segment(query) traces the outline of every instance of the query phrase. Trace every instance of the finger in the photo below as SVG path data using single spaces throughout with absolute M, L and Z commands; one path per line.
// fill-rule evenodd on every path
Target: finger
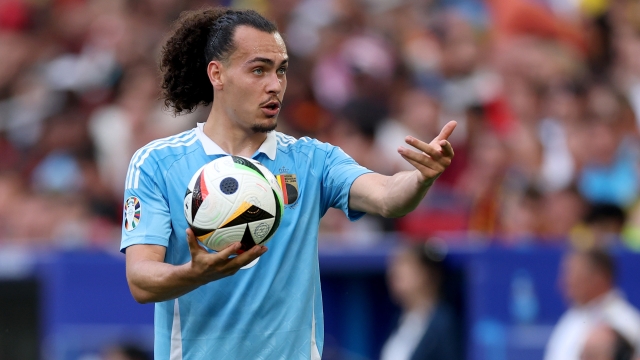
M 447 140 L 457 126 L 457 122 L 455 121 L 450 121 L 443 127 L 440 133 L 435 139 L 436 140 Z
M 436 159 L 442 156 L 441 149 L 439 144 L 435 146 L 431 144 L 428 144 L 420 140 L 410 136 L 405 137 L 405 142 L 410 145 L 432 157 Z M 411 150 L 403 148 L 404 147 L 399 147 L 398 151 L 402 154 L 404 150 L 411 151 Z
M 439 144 L 440 144 L 441 148 L 441 152 L 444 156 L 448 157 L 453 158 L 454 154 L 454 150 L 453 150 L 452 146 L 449 141 L 445 140 L 441 140 Z
M 222 250 L 217 253 L 217 255 L 223 259 L 226 259 L 233 255 L 237 254 L 237 251 L 240 249 L 241 245 L 239 242 L 234 242 Z
M 417 162 L 423 165 L 428 166 L 432 166 L 436 164 L 438 159 L 442 157 L 442 154 L 434 149 L 430 146 L 424 149 L 428 151 L 427 155 L 425 152 L 419 152 L 409 149 L 402 147 L 398 147 L 398 153 L 404 157 L 408 157 Z
M 439 173 L 444 171 L 445 167 L 444 165 L 423 154 L 420 154 L 414 151 L 410 151 L 405 154 L 401 153 L 402 157 L 417 169 L 423 174 L 429 172 Z
M 230 261 L 229 265 L 233 266 L 237 266 L 239 268 L 244 266 L 250 263 L 265 253 L 269 249 L 265 246 L 259 245 L 255 245 L 250 249 L 240 254 Z
M 198 242 L 192 229 L 191 228 L 187 228 L 186 230 L 187 238 L 188 245 L 191 253 L 197 252 L 200 251 L 207 251 L 202 248 Z
M 411 159 L 404 156 L 402 157 L 413 166 L 425 177 L 425 181 L 426 181 L 437 178 L 441 172 L 439 172 L 435 170 L 423 165 L 416 161 Z

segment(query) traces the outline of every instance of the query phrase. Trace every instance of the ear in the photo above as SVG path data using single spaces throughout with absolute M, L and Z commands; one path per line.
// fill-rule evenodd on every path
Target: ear
M 222 63 L 216 60 L 209 62 L 207 69 L 207 73 L 210 81 L 215 90 L 222 90 L 224 81 L 223 77 L 224 67 Z

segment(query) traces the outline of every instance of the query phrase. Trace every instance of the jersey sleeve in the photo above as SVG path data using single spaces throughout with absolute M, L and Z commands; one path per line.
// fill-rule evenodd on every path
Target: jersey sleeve
M 324 166 L 323 173 L 322 189 L 323 195 L 321 200 L 322 215 L 331 207 L 341 209 L 352 222 L 362 217 L 366 213 L 349 209 L 349 195 L 351 186 L 357 177 L 372 171 L 360 165 L 340 148 L 333 146 L 328 146 L 328 151 Z
M 171 222 L 170 211 L 163 186 L 162 177 L 156 174 L 154 163 L 151 158 L 146 160 L 144 166 L 136 167 L 133 158 L 125 184 L 122 232 L 120 250 L 123 254 L 128 246 L 139 244 L 147 244 L 167 246 L 171 232 Z

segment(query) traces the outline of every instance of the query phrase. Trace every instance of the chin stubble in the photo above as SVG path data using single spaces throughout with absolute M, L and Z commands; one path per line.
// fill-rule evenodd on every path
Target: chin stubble
M 276 129 L 277 125 L 277 123 L 273 123 L 273 124 L 266 125 L 256 124 L 252 126 L 252 131 L 255 133 L 268 133 Z

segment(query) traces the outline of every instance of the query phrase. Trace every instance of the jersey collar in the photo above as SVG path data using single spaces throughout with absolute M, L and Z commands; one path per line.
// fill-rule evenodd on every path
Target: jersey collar
M 196 132 L 197 136 L 201 143 L 206 154 L 209 155 L 229 155 L 224 150 L 204 133 L 204 123 L 197 123 Z M 254 156 L 258 153 L 263 153 L 272 160 L 275 160 L 277 148 L 277 141 L 275 131 L 270 131 L 267 135 L 266 139 L 261 145 Z

